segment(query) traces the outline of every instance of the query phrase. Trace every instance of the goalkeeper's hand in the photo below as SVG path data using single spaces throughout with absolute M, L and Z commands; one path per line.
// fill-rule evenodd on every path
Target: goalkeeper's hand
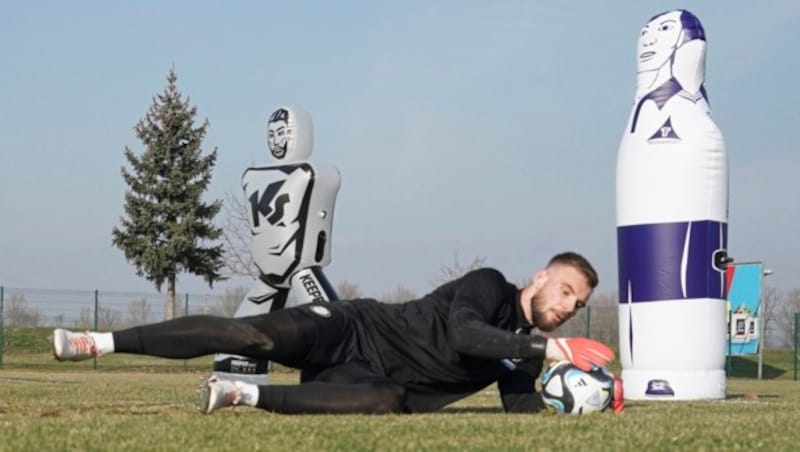
M 614 352 L 607 346 L 601 342 L 583 337 L 569 337 L 567 338 L 548 338 L 545 351 L 546 358 L 552 360 L 567 360 L 583 371 L 591 371 L 593 367 L 604 367 L 615 358 Z

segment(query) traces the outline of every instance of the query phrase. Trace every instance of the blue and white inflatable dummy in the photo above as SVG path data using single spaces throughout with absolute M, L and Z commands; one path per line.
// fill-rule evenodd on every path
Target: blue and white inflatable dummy
M 729 260 L 726 252 L 728 205 L 728 181 L 725 145 L 720 131 L 712 119 L 704 84 L 706 35 L 698 18 L 686 10 L 674 10 L 655 16 L 642 28 L 637 48 L 638 72 L 634 105 L 618 151 L 616 184 L 619 287 L 620 350 L 626 399 L 720 399 L 726 396 L 725 362 L 726 308 L 724 289 L 725 267 Z
M 268 146 L 276 164 L 269 166 L 248 168 L 242 178 L 242 186 L 251 214 L 249 218 L 252 236 L 251 252 L 255 264 L 260 274 L 255 284 L 237 310 L 235 317 L 252 316 L 314 301 L 337 300 L 337 296 L 321 269 L 330 263 L 331 236 L 334 205 L 341 182 L 339 171 L 332 166 L 316 164 L 306 161 L 313 149 L 313 123 L 309 113 L 298 108 L 280 107 L 270 117 L 268 123 Z M 218 354 L 215 358 L 214 373 L 224 378 L 246 379 L 261 384 L 267 384 L 268 362 L 236 356 Z

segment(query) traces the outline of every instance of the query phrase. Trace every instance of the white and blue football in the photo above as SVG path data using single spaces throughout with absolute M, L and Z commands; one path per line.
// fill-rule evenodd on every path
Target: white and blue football
M 613 375 L 606 368 L 596 368 L 588 372 L 583 371 L 568 361 L 557 361 L 550 364 L 541 379 L 542 392 L 542 398 L 546 406 L 550 407 L 560 414 L 584 414 L 603 411 L 610 405 L 613 397 L 615 380 Z

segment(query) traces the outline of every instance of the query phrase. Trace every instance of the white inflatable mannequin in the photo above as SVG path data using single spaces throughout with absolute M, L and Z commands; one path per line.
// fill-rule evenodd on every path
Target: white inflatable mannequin
M 242 187 L 251 213 L 249 217 L 252 236 L 251 253 L 260 275 L 238 309 L 234 317 L 252 316 L 314 301 L 337 300 L 337 295 L 321 270 L 330 263 L 331 236 L 334 205 L 341 181 L 338 169 L 328 165 L 313 164 L 307 160 L 313 150 L 313 123 L 309 113 L 296 107 L 279 107 L 270 117 L 268 123 L 268 147 L 276 164 L 269 166 L 248 168 L 242 178 Z M 214 372 L 221 377 L 243 379 L 262 384 L 267 384 L 268 362 L 237 356 L 218 354 L 214 362 Z
M 726 312 L 724 281 L 727 254 L 728 184 L 726 151 L 722 134 L 712 119 L 704 85 L 706 44 L 705 31 L 697 18 L 686 10 L 673 10 L 653 17 L 641 31 L 637 49 L 637 86 L 634 104 L 618 151 L 616 189 L 619 280 L 619 300 L 620 350 L 626 399 L 724 399 L 726 392 L 725 362 Z

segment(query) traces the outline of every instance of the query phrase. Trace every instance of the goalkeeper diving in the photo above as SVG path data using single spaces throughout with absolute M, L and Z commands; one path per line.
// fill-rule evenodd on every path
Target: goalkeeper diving
M 273 361 L 292 368 L 311 371 L 316 378 L 301 384 L 259 386 L 240 381 L 207 377 L 201 386 L 198 408 L 204 414 L 231 405 L 251 406 L 273 412 L 290 414 L 335 413 L 413 413 L 434 411 L 496 383 L 505 412 L 537 412 L 546 408 L 534 385 L 546 360 L 567 360 L 585 372 L 606 366 L 616 356 L 605 344 L 588 338 L 551 338 L 531 331 L 551 332 L 585 307 L 598 281 L 597 273 L 584 257 L 571 251 L 557 254 L 521 289 L 508 282 L 501 272 L 490 268 L 476 269 L 420 298 L 400 304 L 384 304 L 372 299 L 360 299 L 311 303 L 252 317 L 232 318 L 197 315 L 107 333 L 54 330 L 53 338 L 54 355 L 59 360 L 83 360 L 117 352 L 180 359 L 223 353 Z

